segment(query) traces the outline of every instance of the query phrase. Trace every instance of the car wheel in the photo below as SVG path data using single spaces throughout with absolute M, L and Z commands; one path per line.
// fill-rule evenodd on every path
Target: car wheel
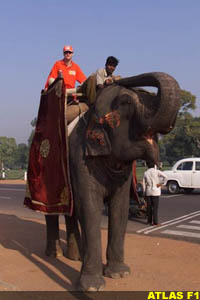
M 187 194 L 193 193 L 191 192 L 195 189 L 193 188 L 184 188 L 184 192 Z
M 170 181 L 169 183 L 168 181 L 167 188 L 169 193 L 172 194 L 177 194 L 180 190 L 178 183 L 175 181 Z

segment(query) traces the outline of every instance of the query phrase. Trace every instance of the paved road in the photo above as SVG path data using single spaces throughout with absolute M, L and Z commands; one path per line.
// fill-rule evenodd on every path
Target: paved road
M 159 221 L 163 225 L 159 227 L 155 226 L 146 226 L 146 220 L 144 219 L 139 220 L 139 219 L 132 220 L 133 223 L 140 223 L 136 225 L 136 233 L 141 234 L 153 236 L 160 236 L 167 237 L 173 239 L 179 239 L 196 243 L 200 243 L 200 190 L 196 190 L 195 192 L 189 195 L 183 194 L 173 195 L 169 195 L 166 193 L 163 194 L 160 199 L 159 216 Z
M 5 212 L 6 214 L 15 215 L 19 217 L 27 217 L 39 219 L 44 217 L 42 214 L 38 213 L 24 207 L 23 204 L 24 197 L 25 193 L 25 185 L 21 185 L 13 184 L 14 185 L 8 184 L 0 184 L 0 210 Z
M 129 220 L 127 230 L 129 232 L 146 235 L 167 237 L 173 239 L 178 239 L 190 241 L 196 243 L 200 243 L 200 190 L 196 190 L 192 195 L 180 194 L 172 196 L 167 194 L 164 189 L 161 199 L 160 197 L 159 220 L 162 225 L 161 227 L 156 227 L 154 226 L 150 227 L 146 225 L 146 219 L 133 218 Z M 0 184 L 0 210 L 7 214 L 14 215 L 21 217 L 40 219 L 44 219 L 43 215 L 35 212 L 23 207 L 23 202 L 25 191 L 25 185 L 8 185 Z M 107 227 L 107 217 L 103 215 L 102 223 L 102 227 Z M 60 222 L 64 223 L 64 218 L 60 217 Z

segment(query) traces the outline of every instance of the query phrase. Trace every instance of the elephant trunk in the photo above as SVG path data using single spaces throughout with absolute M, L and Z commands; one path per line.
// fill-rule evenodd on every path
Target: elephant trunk
M 116 84 L 126 87 L 140 87 L 149 86 L 158 88 L 157 98 L 158 100 L 157 109 L 155 114 L 152 118 L 149 123 L 149 131 L 154 132 L 158 132 L 164 134 L 168 133 L 173 129 L 176 119 L 177 114 L 180 106 L 180 90 L 179 86 L 177 82 L 174 78 L 167 74 L 162 72 L 154 72 L 152 73 L 145 73 L 140 75 L 122 79 L 116 81 Z

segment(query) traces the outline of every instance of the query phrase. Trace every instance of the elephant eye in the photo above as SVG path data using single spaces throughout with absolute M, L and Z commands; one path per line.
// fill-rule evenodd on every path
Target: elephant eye
M 124 105 L 131 104 L 131 100 L 129 99 L 123 99 L 125 100 L 121 101 L 120 105 Z
M 124 106 L 125 105 L 126 105 L 129 104 L 127 105 L 131 104 L 131 99 L 130 95 L 126 94 L 128 93 L 123 93 L 125 94 L 121 95 L 120 99 L 120 103 L 119 104 Z

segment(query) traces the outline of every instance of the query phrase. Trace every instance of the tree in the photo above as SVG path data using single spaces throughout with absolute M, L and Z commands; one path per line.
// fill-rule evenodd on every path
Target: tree
M 19 168 L 25 169 L 27 168 L 28 160 L 28 155 L 29 149 L 27 145 L 23 143 L 22 143 L 18 145 L 16 150 L 15 153 L 15 166 L 17 167 L 21 167 Z
M 189 91 L 183 90 L 181 90 L 181 108 L 179 114 L 181 113 L 185 113 L 189 111 L 190 110 L 195 110 L 196 108 L 196 96 L 192 95 Z
M 34 128 L 31 133 L 28 140 L 28 144 L 29 148 L 30 148 L 32 141 L 35 131 L 36 124 L 37 122 L 37 118 L 35 118 L 30 122 L 32 123 L 30 123 L 33 128 Z
M 4 136 L 3 136 L 1 137 L 0 138 L 0 162 L 1 162 L 0 166 L 2 167 L 2 162 L 5 168 L 6 167 L 11 168 L 14 166 L 15 162 L 15 152 L 17 148 L 17 144 L 16 143 L 15 138 L 8 138 Z
M 0 169 L 1 171 L 2 167 L 7 168 L 20 168 L 24 169 L 27 167 L 28 159 L 28 150 L 29 150 L 27 145 L 23 143 L 18 145 L 16 143 L 15 138 L 8 138 L 4 136 L 3 136 L 1 137 L 0 138 Z
M 182 158 L 192 156 L 199 156 L 199 150 L 198 146 L 200 143 L 200 134 L 199 130 L 200 126 L 200 118 L 193 117 L 189 111 L 196 109 L 196 97 L 189 92 L 181 89 L 181 108 L 180 108 L 175 127 L 171 133 L 161 138 L 159 143 L 160 145 L 160 155 L 162 161 L 167 161 L 171 164 L 176 161 Z

